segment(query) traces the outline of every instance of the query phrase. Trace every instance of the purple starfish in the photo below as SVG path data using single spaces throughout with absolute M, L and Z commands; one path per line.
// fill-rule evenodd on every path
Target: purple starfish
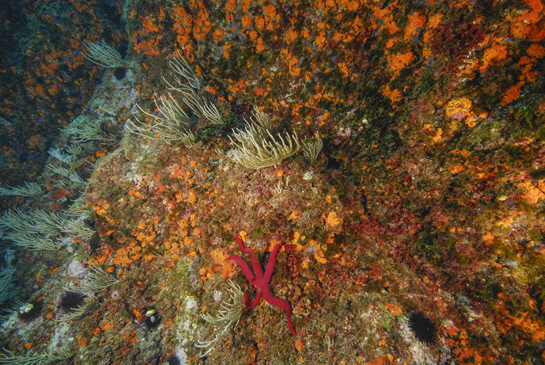
M 269 287 L 270 281 L 272 277 L 276 260 L 276 256 L 283 244 L 282 243 L 275 245 L 272 251 L 264 275 L 261 265 L 257 259 L 252 249 L 246 249 L 243 244 L 242 240 L 238 237 L 235 238 L 242 253 L 251 254 L 251 261 L 255 274 L 251 270 L 247 263 L 238 255 L 231 255 L 227 260 L 234 260 L 242 269 L 245 276 L 250 283 L 251 284 L 257 287 L 256 297 L 253 301 L 249 302 L 249 294 L 247 290 L 245 292 L 245 305 L 248 307 L 252 307 L 258 305 L 261 299 L 261 295 L 263 295 L 264 300 L 275 306 L 277 306 L 285 310 L 287 317 L 288 325 L 292 333 L 296 336 L 296 332 L 291 322 L 291 315 L 292 313 L 290 305 L 288 302 L 279 298 L 272 296 Z

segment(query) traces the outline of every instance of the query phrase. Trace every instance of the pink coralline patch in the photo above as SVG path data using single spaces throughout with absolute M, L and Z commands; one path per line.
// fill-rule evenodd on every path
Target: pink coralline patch
M 458 120 L 462 120 L 468 118 L 467 122 L 465 123 L 472 127 L 476 124 L 474 123 L 475 115 L 472 110 L 472 101 L 465 97 L 454 99 L 447 104 L 446 111 L 446 115 L 453 119 Z
M 451 116 L 454 119 L 461 120 L 465 118 L 466 116 L 464 112 L 461 111 Z
M 69 266 L 67 272 L 68 270 L 68 276 L 75 279 L 79 279 L 83 278 L 88 274 L 89 270 L 89 269 L 84 266 L 82 262 L 78 260 L 74 260 Z
M 341 127 L 337 133 L 337 134 L 339 137 L 343 137 L 347 138 L 351 136 L 351 128 L 343 128 Z

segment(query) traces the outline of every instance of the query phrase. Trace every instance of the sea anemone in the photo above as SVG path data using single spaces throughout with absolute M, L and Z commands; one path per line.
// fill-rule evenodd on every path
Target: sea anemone
M 84 294 L 75 292 L 68 291 L 61 297 L 59 307 L 65 311 L 66 312 L 70 312 L 76 308 L 77 308 L 83 303 L 86 296 Z
M 25 303 L 20 307 L 18 311 L 18 318 L 24 322 L 30 322 L 39 317 L 41 313 L 43 305 L 42 302 L 36 301 L 38 300 L 33 299 L 30 303 Z
M 410 315 L 409 320 L 409 326 L 411 330 L 414 334 L 417 339 L 422 342 L 429 345 L 434 343 L 437 339 L 437 335 L 438 331 L 436 326 L 434 322 L 429 318 L 420 312 L 415 312 Z

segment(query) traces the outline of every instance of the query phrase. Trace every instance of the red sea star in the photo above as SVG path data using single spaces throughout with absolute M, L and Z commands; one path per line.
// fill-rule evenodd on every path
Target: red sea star
M 231 255 L 227 260 L 234 260 L 242 269 L 245 276 L 250 283 L 251 284 L 257 287 L 256 297 L 251 303 L 249 300 L 249 294 L 247 289 L 245 293 L 245 305 L 248 307 L 252 307 L 258 305 L 261 299 L 261 295 L 263 295 L 264 300 L 273 305 L 281 308 L 285 310 L 287 317 L 288 325 L 292 333 L 296 336 L 296 332 L 291 322 L 291 315 L 292 313 L 290 305 L 287 301 L 281 299 L 273 296 L 270 292 L 269 286 L 273 273 L 276 260 L 276 256 L 283 244 L 282 243 L 275 245 L 272 251 L 264 275 L 261 265 L 257 259 L 252 249 L 246 249 L 243 244 L 242 240 L 238 237 L 235 238 L 242 253 L 251 254 L 251 261 L 255 274 L 251 270 L 247 263 L 238 255 Z

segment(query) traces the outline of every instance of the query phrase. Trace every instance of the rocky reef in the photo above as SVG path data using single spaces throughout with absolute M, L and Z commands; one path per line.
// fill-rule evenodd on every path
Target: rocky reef
M 498 1 L 365 1 L 251 1 L 247 0 L 87 2 L 59 1 L 4 6 L 4 31 L 0 99 L 2 163 L 2 194 L 0 297 L 2 308 L 0 363 L 129 364 L 539 364 L 545 363 L 545 167 L 544 10 L 542 0 Z

